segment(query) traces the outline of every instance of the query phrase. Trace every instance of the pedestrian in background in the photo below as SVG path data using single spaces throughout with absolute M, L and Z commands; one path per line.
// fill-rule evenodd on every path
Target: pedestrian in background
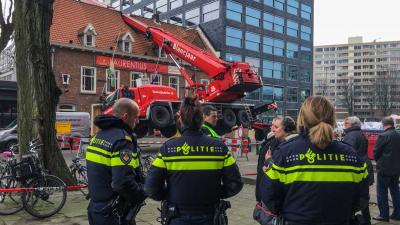
M 378 217 L 372 218 L 379 221 L 389 221 L 388 189 L 390 190 L 393 206 L 393 211 L 389 218 L 395 220 L 400 220 L 400 194 L 399 187 L 400 165 L 400 133 L 394 129 L 394 119 L 390 117 L 384 117 L 382 123 L 384 129 L 384 133 L 380 134 L 374 148 L 374 159 L 376 160 L 377 180 L 377 196 L 378 206 L 380 213 Z
M 202 126 L 202 131 L 205 135 L 219 139 L 221 138 L 219 134 L 214 130 L 217 124 L 218 119 L 218 115 L 217 110 L 214 106 L 209 105 L 205 105 L 203 108 L 204 122 Z
M 163 144 L 146 177 L 145 189 L 149 196 L 157 201 L 164 200 L 162 211 L 162 219 L 166 224 L 173 225 L 209 225 L 214 224 L 214 217 L 218 214 L 215 206 L 219 206 L 220 200 L 234 196 L 242 189 L 243 185 L 238 167 L 226 145 L 221 141 L 203 134 L 200 130 L 203 123 L 203 115 L 200 103 L 197 99 L 188 97 L 182 103 L 180 109 L 180 123 L 183 127 L 183 132 L 181 137 L 169 140 Z
M 368 140 L 363 134 L 361 130 L 361 122 L 357 116 L 353 116 L 351 117 L 347 117 L 344 121 L 344 135 L 343 142 L 352 146 L 358 153 L 362 159 L 366 162 L 368 170 L 368 177 L 370 187 L 374 182 L 374 173 L 372 164 L 368 157 Z M 368 204 L 367 207 L 361 210 L 362 216 L 362 221 L 360 221 L 360 224 L 365 225 L 371 225 L 371 218 Z
M 299 136 L 280 145 L 273 155 L 265 177 L 263 180 L 262 199 L 268 209 L 285 219 L 288 225 L 318 225 L 322 224 L 341 225 L 348 225 L 355 212 L 368 204 L 368 185 L 366 164 L 358 155 L 351 146 L 333 140 L 333 128 L 336 124 L 334 106 L 324 96 L 313 96 L 306 99 L 301 108 L 298 116 L 297 125 Z
M 292 117 L 287 117 L 277 116 L 272 120 L 271 132 L 267 134 L 266 142 L 264 146 L 261 150 L 258 157 L 257 169 L 256 188 L 255 186 L 256 201 L 259 202 L 261 201 L 261 193 L 260 186 L 262 177 L 265 176 L 264 172 L 265 168 L 269 163 L 269 161 L 278 145 L 284 141 L 292 138 L 296 136 L 296 126 L 295 122 Z

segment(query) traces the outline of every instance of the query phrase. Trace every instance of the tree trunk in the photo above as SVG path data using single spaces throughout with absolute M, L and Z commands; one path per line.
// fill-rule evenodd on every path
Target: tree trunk
M 51 173 L 61 178 L 68 184 L 73 183 L 73 179 L 70 173 L 60 150 L 57 144 L 55 128 L 55 111 L 61 92 L 56 85 L 55 79 L 51 69 L 50 54 L 49 31 L 52 20 L 53 6 L 53 0 L 20 0 L 15 2 L 15 15 L 14 19 L 15 23 L 16 67 L 18 86 L 18 135 L 21 152 L 23 154 L 27 152 L 27 144 L 33 137 L 38 137 L 44 145 L 41 157 L 45 168 Z

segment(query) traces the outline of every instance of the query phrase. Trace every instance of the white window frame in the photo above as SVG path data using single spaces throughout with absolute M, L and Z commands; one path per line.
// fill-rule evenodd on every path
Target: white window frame
M 57 105 L 57 112 L 76 112 L 76 105 L 74 104 L 61 104 Z M 71 110 L 63 110 L 59 108 L 62 106 L 70 106 L 71 108 Z
M 151 74 L 150 78 L 150 82 L 154 81 L 153 80 L 153 76 L 155 76 L 159 77 L 159 82 L 160 80 L 159 84 L 158 83 L 156 84 L 152 83 L 155 85 L 163 85 L 162 84 L 162 78 L 161 74 Z
M 169 86 L 175 88 L 177 92 L 177 96 L 181 96 L 179 94 L 180 91 L 178 90 L 180 89 L 179 82 L 180 84 L 179 80 L 179 76 L 169 76 Z M 177 81 L 175 85 L 177 86 L 176 88 L 171 85 L 172 84 L 171 79 L 172 78 L 177 80 L 175 81 Z
M 121 43 L 120 45 L 120 49 L 122 52 L 131 53 L 132 51 L 132 47 L 134 40 L 130 32 L 128 32 L 120 39 Z M 129 45 L 128 50 L 127 52 L 126 49 L 125 50 L 127 44 Z
M 70 83 L 70 78 L 71 80 L 70 76 L 71 78 L 70 74 L 62 74 L 61 77 L 63 86 L 64 85 L 69 85 Z
M 95 37 L 97 34 L 95 30 L 95 29 L 92 24 L 88 24 L 84 30 L 83 33 L 83 44 L 88 47 L 95 47 L 96 45 L 96 39 Z M 87 42 L 87 37 L 90 36 L 91 36 L 92 40 L 92 43 L 89 45 Z
M 81 80 L 80 84 L 81 88 L 80 89 L 81 93 L 94 94 L 96 94 L 96 90 L 97 76 L 97 68 L 95 67 L 85 66 L 81 66 Z M 84 77 L 83 73 L 84 69 L 93 69 L 94 73 L 93 80 L 94 78 L 93 85 L 93 90 L 87 91 L 89 90 L 84 90 L 83 87 L 83 77 Z
M 118 89 L 116 88 L 120 87 L 120 70 L 114 70 L 114 74 L 116 75 L 116 85 L 115 89 Z M 108 85 L 109 79 L 107 72 L 107 69 L 106 71 L 106 75 L 105 73 L 106 79 L 106 87 L 105 89 L 107 94 L 111 93 L 115 90 L 109 91 L 109 89 Z
M 130 87 L 136 87 L 134 84 L 134 83 L 136 80 L 135 78 L 134 80 L 134 75 L 137 74 L 141 75 L 140 76 L 140 78 L 142 78 L 146 77 L 144 73 L 143 72 L 131 71 L 130 74 Z

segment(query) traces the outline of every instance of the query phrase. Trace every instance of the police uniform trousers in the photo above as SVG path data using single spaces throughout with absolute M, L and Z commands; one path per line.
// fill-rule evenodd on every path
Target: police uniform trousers
M 214 215 L 212 214 L 196 214 L 192 215 L 186 214 L 188 215 L 181 215 L 178 217 L 171 219 L 171 223 L 170 221 L 169 225 L 213 225 L 213 221 Z
M 88 214 L 89 224 L 92 225 L 119 225 L 119 221 L 117 217 L 113 215 L 107 216 L 106 216 L 100 211 L 109 203 L 107 202 L 96 202 L 90 201 L 87 210 L 88 208 Z M 130 224 L 125 224 L 128 225 Z

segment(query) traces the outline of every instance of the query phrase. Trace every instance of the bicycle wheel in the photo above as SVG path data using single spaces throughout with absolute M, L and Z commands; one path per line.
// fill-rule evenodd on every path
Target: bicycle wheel
M 65 188 L 65 183 L 59 178 L 55 176 L 51 175 L 45 175 L 45 176 L 37 178 L 31 181 L 27 186 L 29 188 L 36 188 L 30 192 L 25 192 L 22 196 L 22 200 L 26 211 L 33 216 L 40 218 L 44 218 L 49 217 L 55 214 L 61 210 L 65 203 L 67 195 L 67 191 Z
M 22 193 L 10 193 L 4 192 L 0 193 L 0 215 L 10 215 L 18 212 L 23 209 L 23 203 L 21 199 Z M 15 178 L 11 176 L 5 176 L 0 178 L 0 189 L 3 188 L 9 189 L 18 187 L 19 185 Z
M 82 185 L 87 186 L 88 184 L 87 176 L 86 171 L 86 167 L 74 171 L 74 176 L 78 182 L 79 185 Z M 85 197 L 88 197 L 88 189 L 87 187 L 85 188 L 81 188 L 80 190 Z

